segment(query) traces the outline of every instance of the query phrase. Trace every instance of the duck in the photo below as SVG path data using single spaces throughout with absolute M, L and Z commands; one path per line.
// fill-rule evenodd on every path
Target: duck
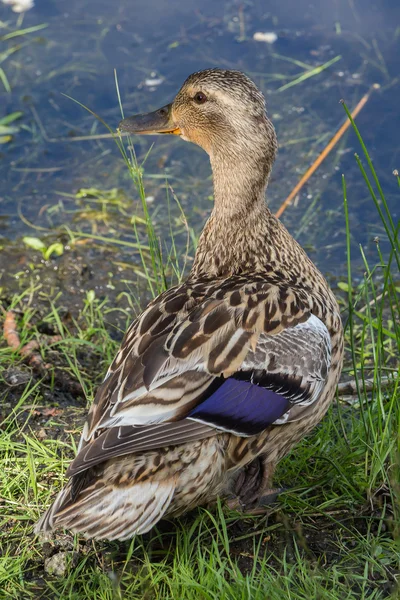
M 65 529 L 92 539 L 125 540 L 149 531 L 164 517 L 175 517 L 202 505 L 210 506 L 220 498 L 244 512 L 266 507 L 273 491 L 275 466 L 319 423 L 333 400 L 343 361 L 343 330 L 337 301 L 324 277 L 266 203 L 266 189 L 278 147 L 275 129 L 266 112 L 265 98 L 254 82 L 241 71 L 213 68 L 194 73 L 186 79 L 172 103 L 152 112 L 128 117 L 119 124 L 119 132 L 133 134 L 172 134 L 202 147 L 209 155 L 213 177 L 214 205 L 200 237 L 188 278 L 154 298 L 129 328 L 88 413 L 75 459 L 68 465 L 67 482 L 35 527 L 36 533 Z

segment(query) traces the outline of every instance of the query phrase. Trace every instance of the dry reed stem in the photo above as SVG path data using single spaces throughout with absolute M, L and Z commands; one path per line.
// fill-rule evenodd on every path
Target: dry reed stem
M 324 149 L 305 173 L 275 214 L 276 217 L 279 218 L 299 192 L 304 185 L 324 160 L 344 134 L 351 124 L 350 120 L 347 119 L 339 129 Z M 380 84 L 373 84 L 370 89 L 361 99 L 356 106 L 351 114 L 354 119 L 366 104 L 373 90 L 378 89 Z
M 17 350 L 20 345 L 20 341 L 19 336 L 17 331 L 17 327 L 14 312 L 9 310 L 6 314 L 3 326 L 4 337 L 6 341 L 8 346 L 14 350 Z
M 5 317 L 3 327 L 3 334 L 8 346 L 19 353 L 23 357 L 29 359 L 27 363 L 35 369 L 39 370 L 42 368 L 48 369 L 52 366 L 49 364 L 45 364 L 40 354 L 36 352 L 40 347 L 39 341 L 33 340 L 21 347 L 20 338 L 18 332 L 15 314 L 13 311 L 7 311 Z M 46 343 L 50 344 L 61 340 L 62 339 L 60 335 L 54 335 L 49 338 Z

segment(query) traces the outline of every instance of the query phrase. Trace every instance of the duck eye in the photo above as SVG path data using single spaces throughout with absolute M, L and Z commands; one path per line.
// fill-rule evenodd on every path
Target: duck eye
M 206 102 L 207 101 L 207 97 L 204 93 L 200 92 L 197 92 L 194 97 L 194 101 L 198 104 L 202 104 Z

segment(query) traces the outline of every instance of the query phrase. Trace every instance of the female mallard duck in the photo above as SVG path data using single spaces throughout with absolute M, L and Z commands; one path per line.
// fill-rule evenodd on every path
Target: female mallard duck
M 277 149 L 276 133 L 265 112 L 265 99 L 254 83 L 241 72 L 212 69 L 190 75 L 172 103 L 154 112 L 123 119 L 119 130 L 136 134 L 171 133 L 201 146 L 210 156 L 214 182 L 214 209 L 201 235 L 192 268 L 186 281 L 159 295 L 129 327 L 119 351 L 97 393 L 83 431 L 78 453 L 68 470 L 69 481 L 36 526 L 36 531 L 65 528 L 92 538 L 123 539 L 149 531 L 164 515 L 176 515 L 222 496 L 236 498 L 237 506 L 256 507 L 268 496 L 275 465 L 323 417 L 334 395 L 342 365 L 343 335 L 338 305 L 325 279 L 283 225 L 271 213 L 265 202 L 265 189 Z

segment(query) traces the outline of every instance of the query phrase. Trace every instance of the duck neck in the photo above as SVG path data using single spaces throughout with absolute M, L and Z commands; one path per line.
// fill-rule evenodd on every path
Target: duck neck
M 210 157 L 213 172 L 214 192 L 214 208 L 201 234 L 191 274 L 196 277 L 206 276 L 213 277 L 220 277 L 248 271 L 263 270 L 267 259 L 264 255 L 268 238 L 269 222 L 273 218 L 266 204 L 265 191 L 271 167 L 265 160 L 265 156 L 254 162 L 254 152 L 251 161 L 242 156 L 223 155 Z
M 214 207 L 211 215 L 215 221 L 232 221 L 233 224 L 252 215 L 266 209 L 265 198 L 265 191 L 269 175 L 269 169 L 265 164 L 265 157 L 260 166 L 242 156 L 227 156 L 210 157 L 213 174 L 214 194 Z

